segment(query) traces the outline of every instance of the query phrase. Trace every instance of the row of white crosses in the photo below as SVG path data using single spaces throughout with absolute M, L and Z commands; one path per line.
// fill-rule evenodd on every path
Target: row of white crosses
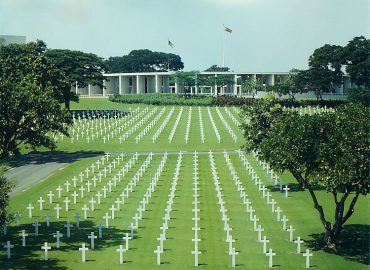
M 171 143 L 172 142 L 177 129 L 179 123 L 183 112 L 183 107 L 181 107 L 179 111 L 178 115 L 174 124 L 168 138 L 169 143 Z
M 191 124 L 192 116 L 192 107 L 189 107 L 188 119 L 187 120 L 185 133 L 184 137 L 186 145 L 187 144 L 189 139 L 190 128 Z
M 288 192 L 290 189 L 287 184 L 283 189 L 283 186 L 281 182 L 278 183 L 278 176 L 273 170 L 267 162 L 260 160 L 259 160 L 257 155 L 253 152 L 254 157 L 259 161 L 260 166 L 262 166 L 263 170 L 267 170 L 266 171 L 267 176 L 271 178 L 274 183 L 275 187 L 276 186 L 278 185 L 280 192 L 283 192 L 284 190 L 285 198 L 288 198 Z
M 202 110 L 200 106 L 198 108 L 199 120 L 200 132 L 201 142 L 204 143 L 205 141 L 204 127 L 202 115 Z
M 80 119 L 77 123 L 74 118 L 74 124 L 70 130 L 71 135 L 71 143 L 80 139 L 86 139 L 87 144 L 102 136 L 103 141 L 109 140 L 115 135 L 124 129 L 120 127 L 135 115 L 139 112 L 139 108 L 138 108 L 126 115 L 119 113 L 113 114 L 111 118 L 109 112 L 106 116 L 105 114 L 100 118 L 95 119 L 95 113 L 93 116 L 94 120 L 89 120 L 86 122 L 86 117 L 85 120 L 82 124 Z M 111 131 L 112 128 L 115 131 Z
M 239 127 L 240 127 L 241 124 L 239 120 L 231 113 L 229 109 L 225 106 L 224 109 L 226 113 L 230 118 L 235 125 Z
M 232 108 L 235 113 L 238 114 L 240 113 L 240 111 L 237 107 L 233 106 Z
M 234 268 L 236 264 L 235 260 L 237 255 L 239 254 L 233 246 L 233 243 L 236 241 L 232 237 L 231 233 L 232 229 L 228 222 L 230 220 L 227 215 L 227 211 L 228 211 L 225 206 L 225 202 L 223 199 L 222 189 L 220 185 L 219 178 L 217 172 L 216 165 L 213 156 L 212 152 L 210 150 L 209 155 L 209 160 L 211 168 L 215 190 L 217 193 L 218 204 L 220 208 L 221 218 L 224 223 L 224 230 L 226 233 L 226 242 L 228 245 L 228 254 L 231 256 L 232 262 L 231 266 Z
M 218 106 L 217 108 L 216 106 L 216 111 L 218 115 L 221 120 L 222 124 L 224 125 L 230 136 L 234 141 L 235 142 L 236 142 L 238 138 L 234 131 L 230 126 L 229 124 L 225 119 L 221 113 Z
M 139 134 L 135 136 L 135 139 L 136 143 L 139 143 L 142 138 L 150 131 L 161 118 L 165 111 L 166 111 L 166 107 L 163 107 L 162 109 L 151 121 Z
M 289 110 L 298 112 L 300 115 L 309 114 L 309 115 L 318 114 L 326 112 L 332 112 L 336 111 L 332 108 L 327 108 L 326 104 L 324 107 L 318 107 L 320 106 L 314 107 L 308 106 L 304 107 L 300 106 L 301 107 L 295 107 L 287 108 L 284 106 L 283 105 L 283 110 Z
M 159 137 L 163 131 L 165 127 L 166 127 L 174 112 L 174 107 L 172 107 L 170 111 L 160 126 L 152 137 L 153 145 Z
M 207 107 L 208 116 L 209 116 L 213 129 L 219 143 L 221 143 L 221 137 L 218 130 L 213 118 L 209 107 Z
M 255 185 L 258 186 L 258 190 L 262 193 L 262 197 L 266 200 L 267 206 L 271 204 L 271 209 L 272 213 L 277 213 L 276 222 L 282 222 L 283 230 L 289 232 L 289 241 L 297 244 L 297 254 L 301 254 L 301 245 L 303 242 L 299 236 L 296 241 L 294 239 L 293 234 L 295 230 L 291 224 L 287 230 L 287 222 L 290 220 L 284 214 L 281 218 L 281 214 L 283 211 L 278 205 L 277 207 L 277 202 L 273 199 L 271 194 L 267 191 L 267 189 L 251 165 L 245 157 L 245 155 L 239 150 L 239 158 L 244 165 L 246 171 L 251 175 Z M 306 267 L 309 266 L 309 262 L 311 254 L 308 249 L 307 249 L 305 254 L 302 255 L 306 257 Z
M 104 221 L 105 219 L 105 227 L 108 228 L 109 226 L 109 221 L 110 219 L 114 220 L 115 219 L 116 211 L 121 211 L 121 209 L 120 205 L 124 205 L 127 200 L 129 199 L 130 195 L 133 191 L 134 187 L 136 187 L 139 182 L 140 182 L 141 178 L 151 163 L 153 155 L 154 154 L 150 153 L 137 171 L 135 175 L 131 177 L 125 188 L 123 188 L 121 193 L 120 194 L 116 199 L 114 204 L 109 208 L 110 212 L 110 215 L 107 211 L 103 216 Z
M 198 184 L 198 156 L 196 151 L 195 150 L 193 157 L 193 206 L 194 204 L 192 211 L 194 212 L 194 216 L 192 219 L 194 222 L 194 227 L 191 228 L 194 232 L 194 237 L 191 242 L 194 242 L 194 248 L 195 249 L 190 252 L 194 255 L 194 265 L 197 266 L 199 265 L 198 261 L 198 257 L 201 253 L 198 248 L 198 244 L 201 240 L 198 235 L 198 232 L 200 229 L 198 225 L 198 221 L 201 219 L 198 216 L 198 212 L 200 212 L 200 210 L 198 207 L 199 202 L 198 199 L 199 196 L 198 191 L 199 191 Z
M 257 232 L 257 239 L 262 245 L 262 251 L 269 259 L 269 268 L 273 267 L 272 258 L 277 255 L 270 248 L 267 252 L 267 243 L 270 243 L 265 234 L 262 238 L 262 233 L 264 230 L 260 224 L 258 224 L 259 219 L 255 213 L 255 209 L 253 209 L 252 202 L 249 200 L 248 195 L 242 183 L 239 178 L 237 173 L 233 165 L 227 152 L 225 150 L 224 155 L 224 159 L 227 164 L 227 166 L 232 177 L 233 182 L 237 189 L 240 194 L 242 201 L 246 208 L 246 212 L 249 213 L 249 219 L 253 224 L 253 230 Z
M 157 107 L 155 107 L 151 110 L 146 112 L 145 114 L 141 115 L 141 118 L 137 119 L 137 121 L 132 123 L 136 123 L 130 127 L 124 134 L 119 137 L 119 142 L 121 143 L 128 139 L 128 138 L 142 126 L 156 113 L 157 109 Z
M 157 265 L 161 265 L 161 255 L 164 251 L 164 241 L 167 240 L 166 235 L 166 230 L 169 228 L 168 223 L 169 222 L 171 218 L 172 206 L 174 201 L 177 184 L 181 166 L 183 157 L 183 153 L 181 152 L 180 152 L 178 157 L 174 174 L 172 179 L 170 191 L 168 198 L 164 215 L 162 218 L 163 222 L 162 226 L 159 228 L 161 232 L 158 238 L 159 244 L 154 251 L 156 255 L 156 259 Z

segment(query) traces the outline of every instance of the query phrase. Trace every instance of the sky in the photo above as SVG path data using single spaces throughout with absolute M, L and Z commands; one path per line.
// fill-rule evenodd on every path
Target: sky
M 135 49 L 149 49 L 155 51 L 171 52 L 180 55 L 185 65 L 185 70 L 203 70 L 214 64 L 221 66 L 224 52 L 225 65 L 238 72 L 285 72 L 293 68 L 306 69 L 308 58 L 315 49 L 326 44 L 334 44 L 344 46 L 355 36 L 370 37 L 370 0 L 0 0 L 0 35 L 26 35 L 27 41 L 44 40 L 49 48 L 78 50 L 93 53 L 105 58 L 124 55 Z M 224 32 L 224 25 L 232 29 L 232 33 Z M 175 45 L 173 49 L 168 44 L 168 39 Z

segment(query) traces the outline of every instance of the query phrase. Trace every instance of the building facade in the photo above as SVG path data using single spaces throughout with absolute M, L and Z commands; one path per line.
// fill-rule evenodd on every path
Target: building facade
M 132 94 L 161 93 L 184 93 L 185 89 L 176 83 L 176 81 L 171 79 L 175 72 L 145 72 L 143 73 L 108 73 L 103 75 L 108 79 L 103 82 L 104 88 L 94 85 L 89 85 L 85 87 L 79 87 L 76 83 L 76 87 L 72 87 L 71 91 L 86 97 L 96 97 L 100 96 L 107 97 L 116 94 L 123 94 L 121 95 Z M 217 95 L 244 95 L 241 90 L 241 85 L 246 81 L 255 78 L 259 80 L 266 86 L 271 86 L 286 81 L 289 76 L 289 72 L 199 72 L 198 78 L 202 76 L 220 76 L 227 75 L 233 78 L 233 83 L 226 85 L 205 86 L 198 84 L 190 88 L 190 93 L 194 94 Z M 344 81 L 342 86 L 336 88 L 334 95 L 344 95 L 347 89 L 353 87 L 351 82 L 349 76 L 344 76 Z M 307 97 L 314 96 L 313 93 L 302 94 Z M 262 92 L 257 95 L 262 96 L 266 93 Z

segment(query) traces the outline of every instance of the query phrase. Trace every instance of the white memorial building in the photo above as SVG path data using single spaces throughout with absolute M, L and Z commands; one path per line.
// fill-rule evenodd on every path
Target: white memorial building
M 175 74 L 175 72 L 143 72 L 139 73 L 107 73 L 103 75 L 108 79 L 103 82 L 104 88 L 94 85 L 89 85 L 85 87 L 72 87 L 71 91 L 86 97 L 109 96 L 116 94 L 134 94 L 157 93 L 184 93 L 184 89 L 173 80 L 169 78 Z M 196 76 L 219 76 L 228 75 L 234 78 L 234 83 L 227 85 L 220 85 L 208 86 L 196 85 L 191 88 L 191 93 L 196 94 L 219 95 L 242 95 L 241 88 L 242 83 L 254 77 L 261 81 L 264 85 L 269 86 L 286 81 L 290 72 L 201 72 Z M 344 84 L 336 88 L 334 95 L 344 95 L 347 89 L 353 87 L 349 76 L 344 76 Z M 309 93 L 307 96 L 313 96 L 313 93 Z

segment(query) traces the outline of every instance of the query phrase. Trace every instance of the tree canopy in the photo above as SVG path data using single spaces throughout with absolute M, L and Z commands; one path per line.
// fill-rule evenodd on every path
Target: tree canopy
M 59 87 L 67 85 L 63 74 L 58 71 L 48 60 L 44 55 L 46 45 L 42 42 L 38 41 L 21 45 L 16 44 L 0 47 L 0 131 L 0 156 L 7 156 L 11 154 L 18 154 L 20 145 L 28 146 L 34 149 L 41 146 L 51 148 L 55 148 L 55 142 L 46 134 L 50 132 L 61 132 L 67 135 L 67 130 L 66 125 L 70 123 L 70 119 L 66 111 L 61 109 Z
M 306 114 L 302 115 L 283 108 L 274 101 L 260 100 L 253 106 L 244 107 L 243 112 L 250 120 L 243 125 L 246 141 L 245 150 L 256 152 L 259 158 L 268 162 L 274 170 L 278 172 L 289 171 L 301 187 L 309 192 L 315 207 L 319 214 L 320 220 L 325 229 L 324 243 L 328 246 L 336 243 L 344 224 L 353 214 L 355 205 L 359 196 L 368 194 L 369 188 L 369 179 L 368 154 L 369 150 L 368 139 L 369 124 L 368 119 L 368 108 L 358 104 L 351 104 L 337 107 L 335 111 L 311 115 Z M 335 205 L 335 210 L 333 214 L 334 220 L 330 219 L 320 203 L 315 188 L 318 184 L 332 194 Z
M 109 72 L 143 72 L 166 71 L 177 71 L 183 69 L 184 65 L 182 61 L 180 56 L 170 53 L 156 52 L 146 49 L 140 50 L 133 50 L 127 55 L 111 57 L 105 62 Z
M 241 86 L 241 91 L 250 95 L 252 95 L 253 98 L 257 95 L 258 91 L 263 91 L 265 88 L 261 80 L 260 80 L 254 76 L 251 76 L 253 77 L 243 82 Z
M 220 67 L 216 65 L 213 65 L 211 66 L 205 70 L 203 71 L 208 72 L 226 72 L 230 71 L 229 67 Z
M 85 87 L 89 84 L 94 85 L 98 85 L 99 87 L 103 87 L 103 78 L 104 80 L 103 72 L 105 71 L 106 67 L 102 58 L 94 54 L 78 51 L 55 49 L 49 49 L 45 52 L 45 56 L 57 67 L 59 71 L 63 73 L 67 83 L 64 87 L 60 88 L 62 99 L 67 109 L 70 107 L 70 101 L 78 101 L 78 97 L 75 93 L 71 92 L 71 86 L 72 86 Z

